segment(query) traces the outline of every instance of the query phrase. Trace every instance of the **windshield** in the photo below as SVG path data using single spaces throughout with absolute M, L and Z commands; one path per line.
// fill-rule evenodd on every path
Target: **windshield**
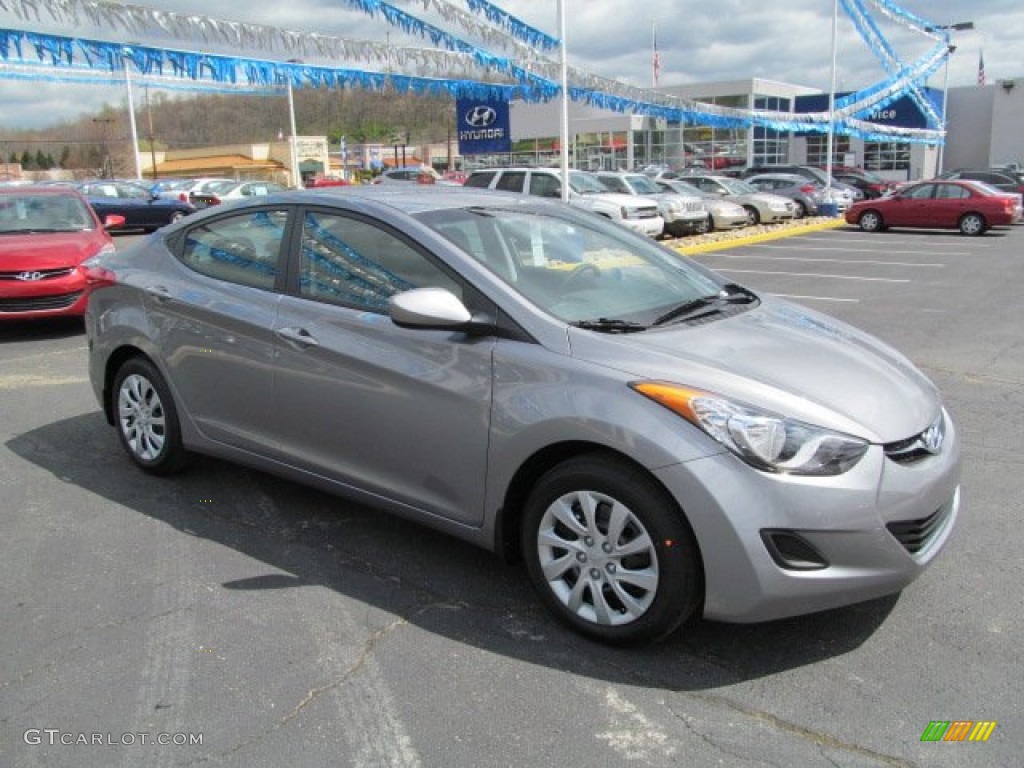
M 416 216 L 482 264 L 542 311 L 568 323 L 592 326 L 600 322 L 605 330 L 624 330 L 642 330 L 681 305 L 710 297 L 717 297 L 727 285 L 721 277 L 662 247 L 615 224 L 580 213 L 530 209 L 509 209 L 488 207 L 431 211 Z
M 569 183 L 570 189 L 579 194 L 605 193 L 609 192 L 608 188 L 595 177 L 589 174 L 578 171 L 571 171 L 569 175 Z
M 653 180 L 646 176 L 637 174 L 627 177 L 627 181 L 637 194 L 657 194 L 663 192 Z
M 95 223 L 84 203 L 77 197 L 71 195 L 35 194 L 30 193 L 22 195 L 8 195 L 0 196 L 0 233 L 31 232 L 70 232 L 94 229 Z

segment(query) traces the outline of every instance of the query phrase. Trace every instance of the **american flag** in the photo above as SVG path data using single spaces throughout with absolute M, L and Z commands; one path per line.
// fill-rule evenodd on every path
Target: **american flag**
M 660 59 L 657 45 L 656 32 L 654 32 L 653 39 L 653 85 L 656 87 L 658 83 L 660 71 Z
M 979 58 L 977 80 L 977 84 L 980 86 L 984 86 L 986 83 L 986 76 L 984 63 L 983 56 L 982 52 L 979 52 Z

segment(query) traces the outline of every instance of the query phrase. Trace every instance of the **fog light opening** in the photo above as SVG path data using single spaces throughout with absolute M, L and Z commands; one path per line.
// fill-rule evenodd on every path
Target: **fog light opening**
M 808 541 L 792 531 L 765 529 L 761 531 L 761 536 L 767 550 L 776 564 L 783 569 L 804 571 L 825 569 L 830 565 L 821 553 Z

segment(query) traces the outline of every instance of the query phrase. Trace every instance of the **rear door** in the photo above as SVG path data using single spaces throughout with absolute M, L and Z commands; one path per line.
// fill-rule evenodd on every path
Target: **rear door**
M 453 332 L 401 329 L 386 315 L 389 297 L 415 287 L 439 286 L 449 289 L 473 307 L 468 288 L 405 234 L 378 221 L 360 215 L 311 207 L 302 214 L 301 231 L 292 240 L 290 294 L 282 299 L 276 325 L 277 360 L 274 409 L 280 416 L 282 448 L 289 462 L 346 485 L 465 524 L 478 525 L 482 519 L 491 403 L 493 339 Z
M 140 287 L 161 346 L 161 357 L 170 368 L 177 396 L 201 431 L 210 439 L 261 454 L 271 451 L 276 439 L 273 381 L 275 337 L 272 333 L 280 295 L 277 288 L 283 280 L 280 259 L 288 217 L 286 207 L 255 209 L 206 221 L 187 230 L 173 246 L 177 259 L 161 274 Z

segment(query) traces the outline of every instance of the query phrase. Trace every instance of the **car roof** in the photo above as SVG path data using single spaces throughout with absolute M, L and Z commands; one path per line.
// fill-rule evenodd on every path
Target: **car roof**
M 512 206 L 526 208 L 549 207 L 561 207 L 561 202 L 529 195 L 454 186 L 422 185 L 361 185 L 340 187 L 324 187 L 275 193 L 259 197 L 244 204 L 263 205 L 276 202 L 303 203 L 314 203 L 318 201 L 332 203 L 338 200 L 352 200 L 357 198 L 372 205 L 382 205 L 412 214 L 438 210 L 451 210 L 463 208 L 508 208 Z
M 6 186 L 0 186 L 0 195 L 14 195 L 19 196 L 27 194 L 37 195 L 68 196 L 81 197 L 80 193 L 73 186 L 59 185 L 37 185 L 30 184 L 26 185 Z

